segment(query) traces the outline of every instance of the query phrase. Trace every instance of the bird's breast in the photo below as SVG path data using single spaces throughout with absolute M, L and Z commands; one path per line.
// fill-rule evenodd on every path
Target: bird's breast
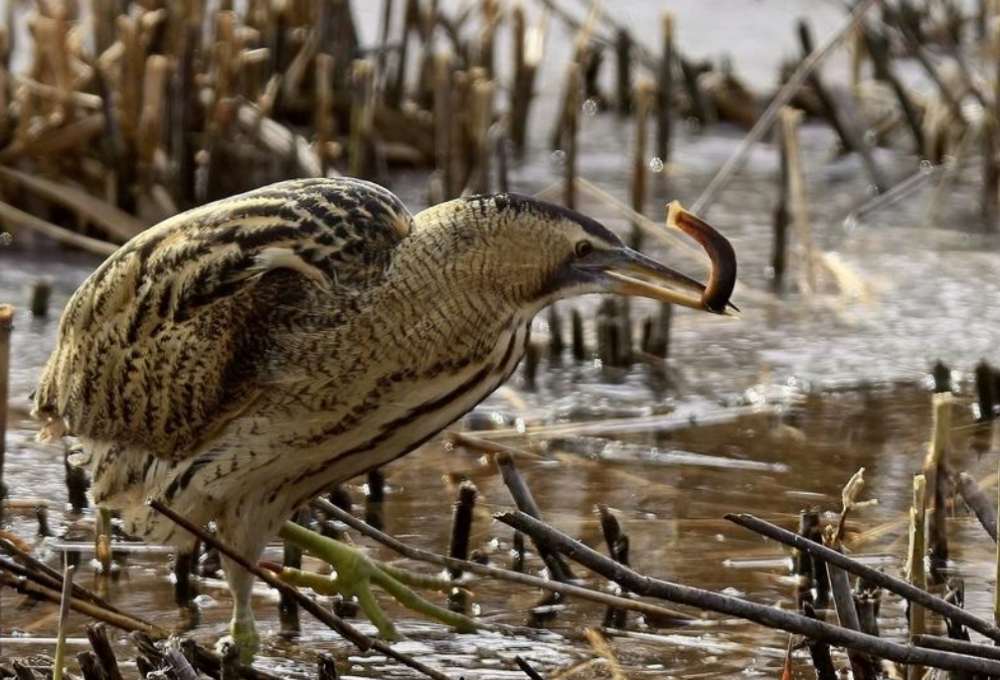
M 529 322 L 519 318 L 497 333 L 492 349 L 483 355 L 471 357 L 469 361 L 433 362 L 428 370 L 414 371 L 398 366 L 374 372 L 344 389 L 334 408 L 267 419 L 266 427 L 262 427 L 260 416 L 246 419 L 246 425 L 257 420 L 256 433 L 269 439 L 269 448 L 284 450 L 283 463 L 299 470 L 293 482 L 322 488 L 388 462 L 414 449 L 472 409 L 508 379 L 524 354 L 529 335 Z

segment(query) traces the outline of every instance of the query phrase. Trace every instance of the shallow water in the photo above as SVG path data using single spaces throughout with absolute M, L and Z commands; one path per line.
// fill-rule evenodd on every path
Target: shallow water
M 723 521 L 725 512 L 753 512 L 792 527 L 801 508 L 839 509 L 840 487 L 862 466 L 869 484 L 862 497 L 880 500 L 854 517 L 847 545 L 861 554 L 881 557 L 891 572 L 903 566 L 912 474 L 919 470 L 930 434 L 929 366 L 938 358 L 953 367 L 958 388 L 968 390 L 968 373 L 980 358 L 1000 361 L 995 330 L 1000 324 L 997 236 L 982 234 L 976 215 L 976 168 L 966 169 L 944 201 L 934 195 L 935 176 L 903 200 L 846 228 L 845 217 L 868 197 L 868 187 L 857 158 L 834 158 L 828 130 L 809 126 L 803 132 L 814 238 L 854 275 L 845 291 L 824 274 L 817 294 L 770 295 L 768 274 L 777 151 L 763 143 L 712 211 L 710 220 L 733 240 L 740 258 L 742 319 L 735 321 L 680 311 L 674 317 L 668 388 L 645 366 L 609 374 L 596 363 L 542 362 L 537 391 L 526 390 L 521 374 L 476 410 L 465 426 L 487 422 L 527 430 L 504 441 L 541 450 L 547 460 L 520 464 L 548 521 L 594 546 L 602 545 L 594 507 L 603 503 L 616 511 L 631 539 L 632 565 L 658 576 L 793 609 L 796 588 L 788 576 L 787 552 Z M 63 527 L 65 495 L 61 451 L 32 444 L 32 426 L 23 420 L 27 397 L 54 342 L 57 319 L 31 319 L 24 311 L 27 286 L 41 274 L 53 278 L 56 311 L 98 261 L 50 249 L 38 254 L 0 250 L 0 299 L 19 305 L 11 379 L 15 425 L 9 433 L 5 479 L 13 497 L 49 498 L 53 527 Z M 490 513 L 511 505 L 500 479 L 480 455 L 434 442 L 386 469 L 389 487 L 382 513 L 387 531 L 416 546 L 443 552 L 448 546 L 450 500 L 457 479 L 473 479 L 481 492 L 472 543 L 499 565 L 510 564 L 511 530 L 490 521 Z M 601 607 L 571 602 L 540 630 L 512 634 L 459 635 L 390 606 L 408 640 L 399 646 L 430 664 L 468 678 L 520 678 L 512 657 L 522 654 L 548 676 L 596 658 L 580 631 L 602 621 Z M 678 628 L 652 629 L 633 618 L 611 645 L 629 678 L 777 676 L 788 636 L 741 623 L 714 619 Z M 108 585 L 110 598 L 118 607 L 168 627 L 193 625 L 192 634 L 209 643 L 225 633 L 229 596 L 217 583 L 202 583 L 196 622 L 174 606 L 167 559 L 160 554 L 130 557 L 128 570 Z M 292 642 L 280 637 L 275 599 L 262 589 L 256 606 L 266 639 L 264 666 L 291 677 L 311 677 L 313 655 L 329 650 L 344 661 L 342 677 L 413 677 L 382 659 L 357 655 L 337 637 L 303 614 L 303 633 Z M 647 214 L 660 221 L 663 202 L 674 197 L 690 205 L 743 135 L 722 127 L 704 135 L 682 124 L 673 162 L 655 176 Z M 620 199 L 627 197 L 631 133 L 612 113 L 584 117 L 581 176 Z M 950 523 L 953 573 L 966 579 L 967 607 L 987 617 L 992 609 L 993 547 L 959 502 Z M 739 69 L 761 84 L 783 54 L 795 52 L 788 3 L 760 2 L 753 19 L 776 31 L 764 50 L 733 43 Z M 28 606 L 6 590 L 2 596 L 2 635 L 25 635 L 23 643 L 1 645 L 3 655 L 52 651 L 52 644 L 28 640 L 55 633 L 54 606 Z M 982 478 L 997 469 L 990 439 L 968 427 L 973 411 L 968 395 L 957 404 L 952 466 Z M 475 579 L 475 605 L 488 620 L 524 626 L 539 593 Z M 559 156 L 539 149 L 512 166 L 512 188 L 532 194 L 545 188 L 559 175 Z M 414 210 L 422 207 L 425 177 L 401 172 L 392 185 Z M 876 158 L 896 180 L 919 170 L 908 155 L 879 150 Z M 880 621 L 884 635 L 904 634 L 903 610 L 896 598 L 885 598 Z M 580 207 L 625 234 L 629 226 L 613 207 L 586 198 Z M 651 254 L 700 276 L 699 263 L 648 238 Z M 16 534 L 33 541 L 34 513 L 15 511 L 11 517 Z M 732 38 L 724 11 L 712 36 L 715 47 Z M 606 665 L 598 660 L 571 677 L 607 677 Z M 690 3 L 677 3 L 680 19 L 709 21 Z M 597 300 L 585 298 L 559 307 L 592 310 Z M 798 653 L 796 676 L 811 677 L 804 653 Z M 790 284 L 801 269 L 802 255 L 793 255 Z M 357 479 L 352 491 L 360 512 L 364 491 Z M 829 3 L 795 3 L 821 13 Z M 94 585 L 92 571 L 83 568 L 80 583 Z M 74 615 L 72 635 L 80 635 L 84 621 Z M 59 555 L 37 542 L 54 565 Z M 537 337 L 544 339 L 548 326 L 539 319 Z M 556 428 L 569 423 L 587 423 L 587 428 Z M 789 24 L 764 21 L 770 12 Z M 650 309 L 637 301 L 636 317 Z

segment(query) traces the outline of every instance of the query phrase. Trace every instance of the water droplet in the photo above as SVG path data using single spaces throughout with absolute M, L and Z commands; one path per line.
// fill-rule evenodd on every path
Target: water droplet
M 773 280 L 775 276 L 775 271 L 773 266 L 766 266 L 764 269 L 764 274 L 765 278 L 769 280 Z
M 566 161 L 566 155 L 565 151 L 561 150 L 555 150 L 551 155 L 552 160 L 554 164 L 560 167 L 564 165 Z
M 654 156 L 649 162 L 649 169 L 654 173 L 661 173 L 665 170 L 665 165 L 662 159 Z
M 920 162 L 920 171 L 924 173 L 929 173 L 933 171 L 934 167 L 933 163 L 929 160 L 925 159 Z
M 866 187 L 866 193 L 868 197 L 873 197 L 878 196 L 880 192 L 879 187 L 875 184 L 870 183 Z
M 13 237 L 11 233 L 7 232 L 2 232 L 0 235 L 0 246 L 10 246 L 13 242 Z
M 597 114 L 599 109 L 597 100 L 593 97 L 587 99 L 582 106 L 582 111 L 585 116 L 592 117 Z

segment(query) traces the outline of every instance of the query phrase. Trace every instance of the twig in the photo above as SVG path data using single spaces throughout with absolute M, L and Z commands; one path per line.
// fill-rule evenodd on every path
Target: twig
M 974 512 L 983 528 L 995 543 L 997 542 L 997 512 L 989 498 L 979 487 L 974 477 L 963 471 L 959 476 L 957 486 L 960 494 L 965 502 Z
M 878 0 L 864 0 L 856 6 L 843 26 L 828 37 L 826 41 L 801 62 L 797 69 L 779 91 L 736 150 L 716 175 L 691 208 L 691 212 L 706 217 L 718 194 L 724 189 L 746 161 L 753 146 L 767 133 L 781 109 L 789 103 L 815 68 L 837 47 L 846 36 L 850 35 L 868 11 L 876 4 L 880 4 Z
M 926 648 L 963 654 L 989 659 L 1000 660 L 1000 648 L 993 646 L 982 645 L 974 643 L 940 636 L 923 634 L 913 636 L 912 641 L 917 646 Z
M 480 564 L 475 562 L 454 559 L 409 546 L 381 531 L 374 528 L 347 512 L 322 499 L 315 499 L 312 504 L 359 532 L 407 558 L 451 568 L 461 569 L 479 575 L 537 588 L 610 606 L 618 607 L 661 618 L 665 620 L 684 621 L 693 620 L 689 615 L 645 602 L 627 599 L 579 586 L 557 582 L 523 573 Z
M 993 640 L 1000 641 L 1000 628 L 956 606 L 915 587 L 902 580 L 863 564 L 851 558 L 775 525 L 749 514 L 727 514 L 724 518 L 738 525 L 803 552 L 808 552 L 816 558 L 824 560 L 877 585 L 906 599 L 919 604 L 934 612 L 963 624 Z
M 896 643 L 855 631 L 848 630 L 775 608 L 701 589 L 682 585 L 642 575 L 617 563 L 553 528 L 521 512 L 513 511 L 495 515 L 496 519 L 527 534 L 603 576 L 639 594 L 658 598 L 748 620 L 762 625 L 872 654 L 878 657 L 905 664 L 916 664 L 949 670 L 990 674 L 1000 673 L 1000 662 L 946 652 L 935 651 Z
M 507 453 L 501 453 L 496 456 L 495 460 L 503 479 L 515 503 L 520 510 L 537 519 L 541 520 L 541 512 L 529 488 L 514 463 L 512 456 Z M 545 563 L 552 578 L 557 581 L 566 582 L 574 578 L 571 570 L 562 558 L 536 543 L 539 554 Z
M 296 600 L 301 607 L 354 644 L 363 652 L 374 649 L 429 677 L 439 680 L 448 680 L 448 676 L 393 648 L 387 643 L 369 637 L 324 608 L 311 598 L 301 593 L 298 589 L 283 582 L 277 575 L 258 566 L 213 535 L 203 530 L 175 512 L 157 499 L 150 499 L 150 506 L 193 535 L 201 539 L 204 544 L 218 550 L 252 574 L 280 592 L 287 593 Z

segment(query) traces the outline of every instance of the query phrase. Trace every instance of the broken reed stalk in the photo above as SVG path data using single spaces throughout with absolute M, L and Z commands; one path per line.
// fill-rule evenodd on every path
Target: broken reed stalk
M 977 517 L 981 525 L 993 541 L 997 543 L 997 510 L 993 506 L 993 502 L 979 487 L 974 477 L 963 471 L 959 476 L 957 487 L 960 495 Z
M 994 595 L 993 610 L 994 622 L 1000 625 L 1000 541 L 998 541 L 996 546 L 994 578 Z M 998 485 L 998 515 L 1000 515 L 1000 483 Z M 1000 475 L 1000 463 L 998 463 L 998 475 Z
M 449 545 L 449 557 L 464 561 L 468 559 L 471 532 L 476 500 L 478 496 L 478 489 L 471 481 L 465 480 L 459 486 L 458 496 L 453 506 L 453 516 L 451 538 Z M 462 576 L 462 570 L 458 568 L 448 568 L 450 579 L 457 580 Z
M 352 74 L 354 88 L 352 101 L 349 149 L 349 173 L 355 177 L 369 177 L 372 170 L 374 121 L 374 99 L 373 84 L 374 74 L 371 62 L 364 60 L 354 60 Z
M 855 5 L 848 18 L 840 28 L 830 34 L 826 41 L 801 62 L 795 71 L 771 101 L 766 109 L 758 118 L 753 127 L 695 202 L 689 211 L 706 218 L 719 193 L 725 188 L 747 160 L 752 149 L 770 129 L 780 112 L 798 93 L 808 77 L 829 54 L 847 38 L 853 34 L 854 30 L 862 21 L 866 13 L 873 7 L 882 4 L 877 0 L 863 0 Z
M 936 572 L 946 564 L 948 558 L 947 515 L 948 486 L 950 477 L 948 459 L 950 448 L 950 434 L 954 399 L 950 393 L 933 394 L 932 404 L 933 412 L 933 430 L 932 439 L 923 467 L 923 474 L 926 480 L 926 499 L 932 504 L 930 517 L 926 527 L 927 537 L 927 550 L 930 555 L 932 572 Z
M 668 164 L 672 137 L 673 71 L 675 56 L 673 15 L 669 10 L 665 10 L 662 15 L 662 30 L 663 48 L 659 70 L 657 91 L 658 95 L 657 120 L 657 155 L 664 164 Z
M 435 86 L 434 90 L 435 158 L 436 168 L 442 187 L 442 201 L 450 200 L 456 196 L 456 190 L 454 184 L 452 162 L 453 155 L 451 134 L 453 125 L 451 118 L 452 88 L 452 56 L 450 52 L 440 52 L 435 56 L 434 69 Z
M 526 25 L 524 6 L 519 2 L 513 9 L 511 25 L 514 48 L 514 69 L 510 108 L 511 114 L 510 134 L 515 150 L 519 154 L 523 153 L 526 147 L 528 127 L 527 123 L 534 94 L 534 83 L 537 70 L 543 56 L 547 19 L 547 13 L 543 15 L 539 24 L 530 28 Z
M 725 519 L 749 530 L 811 555 L 816 559 L 826 561 L 886 590 L 968 627 L 996 642 L 1000 642 L 1000 627 L 977 616 L 905 581 L 873 568 L 845 555 L 750 514 L 725 514 Z
M 2 512 L 4 480 L 5 446 L 8 412 L 11 339 L 13 329 L 14 307 L 7 304 L 0 304 L 0 516 Z
M 295 599 L 283 590 L 280 594 L 279 607 L 279 616 L 282 634 L 293 634 L 300 631 L 299 608 Z M 282 564 L 283 568 L 301 569 L 303 556 L 302 548 L 293 542 L 287 540 L 283 541 L 283 559 Z M 294 514 L 290 520 L 304 527 L 307 527 L 311 516 L 307 507 L 303 508 Z
M 828 561 L 825 566 L 839 623 L 843 628 L 860 632 L 862 631 L 859 617 L 855 604 L 847 572 Z M 849 648 L 848 655 L 854 677 L 858 680 L 876 680 L 879 675 L 875 667 L 875 663 L 867 654 Z M 838 552 L 837 548 L 830 548 Z
M 799 140 L 799 129 L 802 112 L 794 109 L 786 108 L 780 112 L 780 117 L 783 141 L 783 149 L 787 157 L 788 169 L 789 192 L 792 220 L 804 252 L 805 271 L 803 281 L 805 292 L 812 294 L 818 290 L 817 275 L 816 249 L 813 242 L 809 218 L 808 198 Z
M 647 156 L 648 134 L 648 123 L 656 91 L 655 84 L 651 80 L 644 78 L 635 87 L 635 124 L 631 194 L 632 209 L 639 213 L 643 213 L 647 199 L 647 175 L 648 163 Z M 631 246 L 638 250 L 641 246 L 641 227 L 634 223 L 632 224 Z
M 926 519 L 926 478 L 922 475 L 915 475 L 913 481 L 913 503 L 910 513 L 909 548 L 906 574 L 911 585 L 920 590 L 926 590 L 927 585 L 924 564 L 924 558 L 926 551 L 925 531 Z M 911 603 L 909 613 L 909 629 L 911 635 L 923 634 L 926 630 L 926 619 L 924 607 L 917 603 Z M 918 668 L 908 674 L 909 680 L 918 680 L 922 675 L 922 669 Z
M 568 65 L 565 84 L 563 109 L 564 117 L 561 127 L 561 147 L 564 153 L 564 204 L 571 209 L 576 209 L 576 181 L 578 152 L 579 118 L 581 106 L 581 68 L 579 63 L 573 61 Z
M 913 644 L 922 647 L 991 659 L 1000 660 L 1000 648 L 934 635 L 917 635 L 912 637 Z
M 44 276 L 37 279 L 31 286 L 31 302 L 30 306 L 31 312 L 34 317 L 43 318 L 47 316 L 52 289 L 52 280 L 48 277 Z
M 751 621 L 762 625 L 863 652 L 898 663 L 924 666 L 964 672 L 995 674 L 1000 673 L 1000 662 L 959 654 L 935 651 L 898 643 L 836 626 L 776 608 L 702 589 L 682 585 L 644 575 L 617 563 L 553 528 L 519 511 L 495 514 L 496 519 L 532 537 L 535 541 L 563 554 L 591 570 L 640 595 L 657 598 Z
M 158 500 L 152 498 L 149 502 L 150 507 L 162 514 L 179 526 L 198 538 L 206 545 L 214 548 L 281 593 L 287 592 L 305 610 L 364 652 L 373 649 L 414 670 L 436 680 L 449 680 L 448 676 L 397 650 L 383 641 L 371 638 L 361 632 L 294 587 L 283 582 L 277 575 L 254 564 L 218 538 L 187 520 Z
M 347 512 L 322 499 L 313 500 L 313 505 L 362 534 L 406 558 L 444 567 L 458 569 L 481 576 L 541 589 L 569 597 L 573 597 L 603 605 L 623 608 L 666 621 L 690 621 L 692 616 L 649 603 L 619 597 L 600 591 L 534 576 L 517 571 L 499 568 L 468 561 L 458 560 L 412 547 L 369 525 Z
M 490 133 L 493 117 L 493 106 L 494 82 L 485 77 L 473 79 L 471 105 L 472 115 L 471 119 L 473 127 L 474 169 L 471 186 L 473 193 L 484 194 L 489 192 L 490 182 L 490 163 L 492 156 L 490 138 Z

